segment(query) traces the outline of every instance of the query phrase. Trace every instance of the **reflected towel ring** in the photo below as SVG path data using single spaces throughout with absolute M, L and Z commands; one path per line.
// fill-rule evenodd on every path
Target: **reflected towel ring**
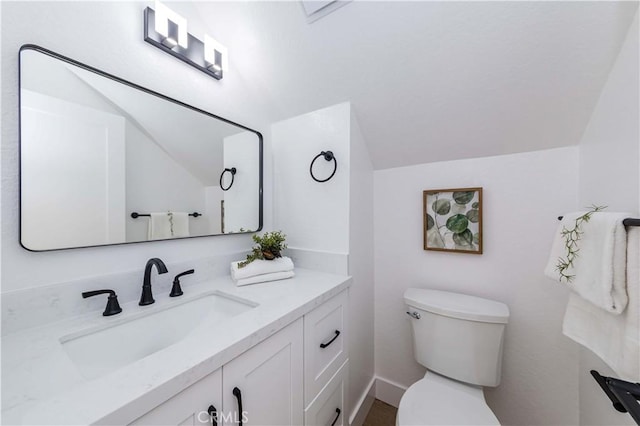
M 335 174 L 337 170 L 337 161 L 332 151 L 323 151 L 315 157 L 312 161 L 309 170 L 312 178 L 316 181 L 320 183 L 326 182 L 330 180 Z M 313 166 L 316 160 L 322 155 L 326 161 L 334 161 L 334 167 L 333 171 L 329 177 L 325 179 L 318 179 L 314 176 L 313 171 Z
M 220 178 L 220 182 L 219 180 L 220 188 L 224 191 L 228 191 L 226 190 L 230 189 L 234 182 L 234 178 L 237 171 L 238 170 L 235 167 L 231 168 L 225 168 L 223 172 L 221 173 Z M 227 188 L 223 187 L 223 179 L 224 175 L 226 172 L 230 172 L 232 176 L 231 182 Z

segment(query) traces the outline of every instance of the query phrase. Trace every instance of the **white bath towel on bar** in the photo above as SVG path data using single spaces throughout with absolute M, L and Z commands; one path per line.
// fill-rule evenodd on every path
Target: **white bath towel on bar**
M 238 268 L 238 264 L 242 261 L 232 262 L 231 265 L 231 275 L 234 280 L 238 280 L 251 277 L 270 273 L 292 271 L 294 268 L 293 261 L 288 257 L 285 256 L 271 260 L 264 260 L 258 259 L 241 268 Z
M 171 228 L 171 224 L 169 220 L 169 216 L 167 212 L 159 212 L 157 213 L 150 213 L 150 216 L 148 224 L 148 239 L 150 240 L 165 239 L 172 238 Z
M 169 212 L 169 220 L 171 224 L 172 238 L 186 237 L 190 236 L 189 231 L 189 217 L 188 213 L 184 212 Z
M 627 250 L 627 289 L 629 301 L 626 309 L 621 315 L 615 315 L 598 308 L 576 294 L 571 294 L 564 319 L 563 328 L 564 334 L 592 351 L 610 366 L 622 379 L 634 382 L 640 381 L 640 227 L 629 227 L 627 237 L 628 241 Z
M 236 285 L 241 286 L 265 282 L 269 282 L 279 280 L 287 279 L 295 276 L 294 271 L 287 271 L 283 272 L 279 272 L 258 275 L 251 277 L 236 280 Z
M 548 263 L 545 269 L 545 274 L 557 281 L 566 283 L 570 289 L 596 306 L 609 312 L 616 314 L 623 312 L 628 302 L 625 273 L 626 263 L 626 231 L 622 222 L 624 218 L 629 217 L 630 213 L 594 212 L 588 222 L 582 222 L 581 227 L 583 233 L 577 243 L 578 251 L 572 266 L 566 269 L 563 273 L 573 276 L 571 280 L 560 279 L 560 274 L 557 266 L 560 259 L 568 259 L 565 244 L 565 238 L 562 234 L 563 229 L 572 230 L 575 226 L 576 219 L 587 212 L 576 212 L 566 214 L 562 220 L 556 233 Z

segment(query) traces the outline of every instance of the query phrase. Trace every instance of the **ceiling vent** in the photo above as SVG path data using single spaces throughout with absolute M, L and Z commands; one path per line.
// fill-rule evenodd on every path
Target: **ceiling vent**
M 343 6 L 351 2 L 353 0 L 302 0 L 301 3 L 307 17 L 307 22 L 311 23 L 325 16 Z

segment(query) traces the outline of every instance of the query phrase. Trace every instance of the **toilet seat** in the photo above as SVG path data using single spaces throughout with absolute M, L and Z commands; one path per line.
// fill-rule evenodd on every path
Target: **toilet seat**
M 455 381 L 428 371 L 425 377 L 408 388 L 400 402 L 396 422 L 397 426 L 414 425 L 500 425 L 499 421 L 486 403 L 482 388 Z

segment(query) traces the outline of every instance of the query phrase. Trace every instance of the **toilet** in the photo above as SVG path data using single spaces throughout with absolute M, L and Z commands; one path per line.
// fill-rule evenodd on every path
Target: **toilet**
M 414 425 L 500 425 L 499 421 L 486 403 L 483 391 L 484 386 L 494 387 L 500 384 L 504 332 L 509 316 L 509 308 L 503 303 L 468 295 L 428 289 L 408 288 L 403 295 L 410 318 L 413 337 L 415 359 L 428 369 L 424 378 L 410 386 L 401 398 L 396 419 L 397 426 Z

